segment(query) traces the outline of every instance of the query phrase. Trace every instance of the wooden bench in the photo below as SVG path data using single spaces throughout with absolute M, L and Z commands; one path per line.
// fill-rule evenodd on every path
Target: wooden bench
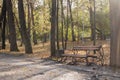
M 89 65 L 89 63 L 90 63 L 88 58 L 91 58 L 96 60 L 96 62 L 100 62 L 101 66 L 102 65 L 104 64 L 104 60 L 103 55 L 104 57 L 104 52 L 102 46 L 74 46 L 72 50 L 72 54 L 61 54 L 61 61 L 64 61 L 68 59 L 66 58 L 72 58 L 72 62 L 75 63 L 76 63 L 78 57 L 79 58 L 85 59 L 87 65 Z M 79 51 L 85 51 L 85 54 L 84 55 L 80 55 L 83 53 Z M 91 53 L 92 51 L 92 55 Z M 79 54 L 79 52 L 80 52 L 80 53 Z

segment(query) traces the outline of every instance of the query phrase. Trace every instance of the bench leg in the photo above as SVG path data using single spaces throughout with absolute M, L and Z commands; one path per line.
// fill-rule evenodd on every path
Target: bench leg
M 76 64 L 77 61 L 75 57 L 72 57 L 72 63 L 75 64 Z
M 88 57 L 84 58 L 86 59 L 86 65 L 89 66 L 89 64 Z
M 59 63 L 60 62 L 64 62 L 66 59 L 66 57 L 60 57 Z

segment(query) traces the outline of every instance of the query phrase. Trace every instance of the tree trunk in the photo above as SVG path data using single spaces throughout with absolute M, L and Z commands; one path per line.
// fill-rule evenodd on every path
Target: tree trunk
M 51 42 L 50 41 L 51 45 L 51 57 L 55 56 L 56 49 L 55 42 L 55 35 L 56 21 L 56 15 L 55 17 L 56 13 L 56 0 L 52 0 L 52 7 L 51 20 L 51 40 L 50 38 Z
M 2 24 L 0 22 L 0 43 L 2 40 Z
M 2 8 L 0 18 L 0 25 L 2 36 L 1 34 L 2 40 L 2 49 L 5 49 L 5 30 L 6 18 L 6 2 L 7 1 L 3 0 Z
M 18 0 L 18 6 L 19 18 L 21 29 L 22 34 L 21 32 L 22 35 L 20 35 L 24 37 L 22 37 L 23 39 L 21 40 L 23 40 L 25 47 L 25 52 L 29 54 L 32 53 L 32 47 L 30 39 L 28 36 L 26 26 L 25 15 L 23 5 L 23 0 Z
M 2 35 L 2 49 L 5 49 L 6 47 L 5 41 L 6 39 L 5 35 L 6 29 L 6 12 L 4 18 L 3 22 Z
M 111 15 L 110 13 L 111 19 L 111 46 L 110 50 L 111 48 L 110 57 L 110 65 L 116 67 L 120 67 L 120 21 L 119 23 L 120 19 L 120 3 L 119 5 L 120 1 L 120 0 L 110 0 L 110 11 Z
M 28 11 L 28 15 L 27 19 L 28 23 L 28 28 L 27 29 L 28 35 L 31 41 L 31 34 L 30 36 L 31 32 L 31 11 L 30 4 L 30 0 L 27 0 L 27 5 Z
M 69 2 L 68 4 L 68 0 L 67 1 L 67 17 L 66 28 L 65 41 L 65 50 L 67 47 L 68 35 L 69 22 L 68 19 L 69 21 L 68 9 L 69 9 L 68 6 Z
M 79 4 L 78 0 L 77 1 L 77 10 L 76 15 L 77 18 L 76 18 L 77 20 L 77 23 L 76 24 L 78 29 L 77 30 L 78 35 L 77 36 L 78 40 L 77 40 L 79 44 L 80 38 L 80 28 L 79 23 L 79 19 L 77 19 L 78 17 L 79 17 Z
M 18 19 L 14 13 L 15 23 L 16 21 L 16 26 L 17 26 L 20 33 L 20 35 L 22 35 L 22 32 L 20 31 L 22 31 L 20 27 Z M 23 44 L 23 39 L 22 41 L 23 37 L 22 39 L 23 36 L 21 36 L 21 40 L 19 41 L 21 41 L 20 46 L 20 48 Z
M 64 20 L 65 20 L 64 16 L 63 5 L 63 0 L 61 0 L 61 20 L 62 18 L 61 24 L 62 26 L 61 31 L 62 43 L 62 48 L 64 49 L 65 48 L 64 43 L 64 36 L 63 31 L 64 33 L 64 27 L 63 29 L 64 25 Z
M 38 44 L 37 39 L 36 35 L 37 37 L 36 33 L 36 32 L 37 31 L 33 30 L 33 41 L 34 45 Z
M 96 1 L 94 0 L 94 16 L 93 19 L 94 17 L 93 21 L 94 19 L 93 23 L 94 21 L 93 28 L 93 45 L 96 45 Z
M 14 16 L 12 8 L 12 4 L 11 0 L 6 0 L 6 4 L 7 8 L 6 6 L 7 10 L 8 20 L 9 29 L 9 33 L 10 39 L 9 37 L 10 41 L 10 51 L 18 51 L 17 43 L 16 36 L 16 31 L 15 27 Z
M 72 2 L 69 1 L 71 0 L 68 0 L 69 9 L 70 13 L 71 24 L 72 36 L 72 41 L 75 41 L 75 37 L 74 30 L 73 18 L 72 13 L 72 7 L 71 9 Z
M 34 45 L 38 44 L 36 35 L 36 31 L 34 27 L 35 27 L 34 17 L 33 13 L 34 7 L 33 3 L 30 4 L 31 12 L 32 23 L 33 33 L 33 41 Z
M 57 50 L 59 50 L 59 0 L 57 0 L 56 13 L 56 32 L 57 34 L 56 33 L 57 43 Z
M 89 0 L 90 7 L 89 8 L 90 20 L 91 33 L 91 39 L 93 42 L 94 38 L 94 31 L 93 28 L 94 30 L 93 20 L 94 22 L 93 18 L 94 20 L 93 15 L 93 11 L 92 6 L 93 0 Z

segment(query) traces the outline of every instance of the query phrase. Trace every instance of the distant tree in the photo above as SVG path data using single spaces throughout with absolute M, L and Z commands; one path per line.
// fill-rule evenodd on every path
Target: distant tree
M 32 49 L 32 47 L 30 39 L 27 33 L 26 23 L 25 18 L 25 16 L 23 4 L 23 0 L 18 0 L 18 6 L 19 18 L 21 30 L 21 32 L 22 36 L 21 34 L 23 42 L 25 46 L 25 52 L 29 54 L 33 52 Z

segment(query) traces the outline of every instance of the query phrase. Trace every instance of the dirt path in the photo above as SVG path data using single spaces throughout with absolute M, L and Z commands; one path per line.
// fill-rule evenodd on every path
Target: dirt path
M 116 75 L 111 77 L 111 74 L 107 74 L 110 72 L 105 72 L 101 74 L 100 72 L 101 70 L 96 72 L 96 70 L 93 70 L 93 67 L 86 67 L 85 65 L 83 66 L 73 66 L 62 64 L 52 61 L 48 59 L 31 58 L 30 58 L 23 56 L 15 56 L 3 54 L 0 54 L 0 80 L 120 80 L 119 75 Z M 100 79 L 97 79 L 98 78 Z

